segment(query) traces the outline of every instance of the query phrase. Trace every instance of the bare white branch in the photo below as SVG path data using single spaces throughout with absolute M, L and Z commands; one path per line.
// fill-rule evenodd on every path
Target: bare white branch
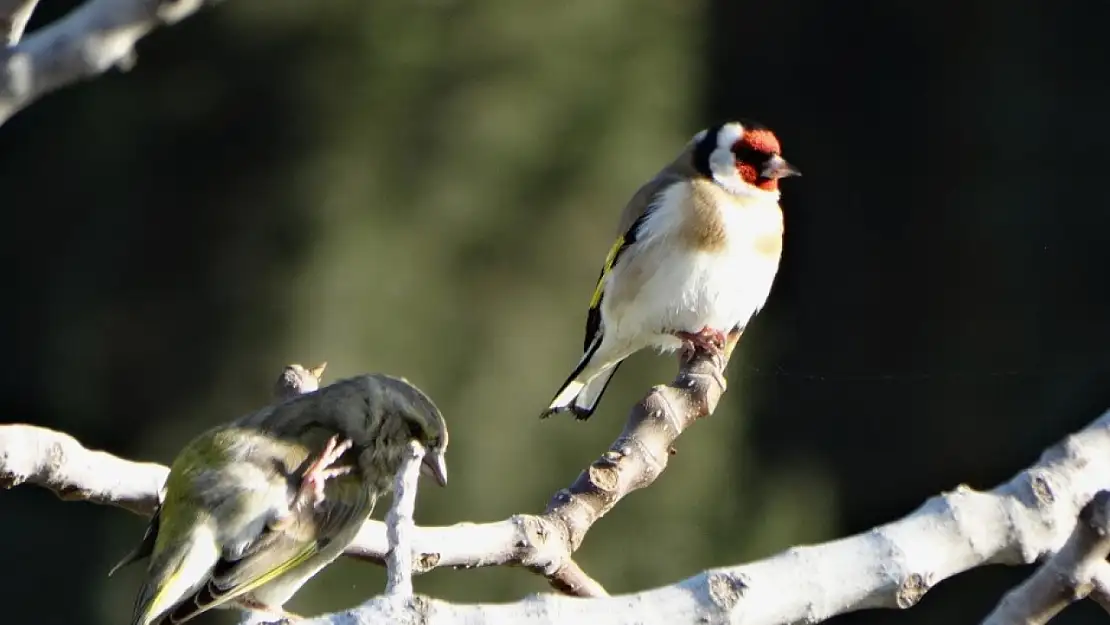
M 49 489 L 61 499 L 83 501 L 118 506 L 140 514 L 150 516 L 158 503 L 158 497 L 169 471 L 167 467 L 157 464 L 128 461 L 104 452 L 87 449 L 70 435 L 33 425 L 16 424 L 0 426 L 0 488 L 10 488 L 25 482 Z
M 0 0 L 0 32 L 4 37 L 4 47 L 14 46 L 20 41 L 29 20 L 39 0 Z
M 600 624 L 729 623 L 748 625 L 780 625 L 799 622 L 817 623 L 837 614 L 871 608 L 908 608 L 935 584 L 960 572 L 986 564 L 1029 564 L 1057 554 L 1073 534 L 1080 511 L 1098 491 L 1110 490 L 1110 416 L 1109 412 L 1045 452 L 1036 464 L 988 493 L 963 486 L 933 498 L 904 518 L 857 535 L 819 545 L 795 547 L 759 562 L 708 571 L 666 587 L 626 595 L 585 599 L 548 594 L 534 596 L 515 603 L 495 605 L 460 605 L 416 596 L 399 601 L 383 594 L 350 612 L 312 619 L 316 625 L 409 621 L 444 625 L 490 623 L 596 623 Z M 30 425 L 0 426 L 0 480 L 9 485 L 26 481 L 50 488 L 67 499 L 85 499 L 147 514 L 154 506 L 166 469 L 158 465 L 134 463 L 83 448 L 69 436 Z M 564 526 L 543 515 L 518 515 L 500 522 L 413 529 L 416 571 L 447 565 L 521 564 L 542 572 L 572 567 Z M 390 551 L 385 523 L 369 522 L 352 551 L 382 561 Z M 605 475 L 601 461 L 582 474 L 623 494 L 624 473 Z M 549 510 L 576 499 L 577 484 L 555 496 Z M 1096 589 L 1107 579 L 1102 562 L 1093 567 L 1089 584 Z
M 545 576 L 556 590 L 575 596 L 606 597 L 606 591 L 574 562 L 572 556 L 594 523 L 631 491 L 649 486 L 666 467 L 673 445 L 680 434 L 696 421 L 712 413 L 724 390 L 718 381 L 728 358 L 700 351 L 680 360 L 680 373 L 670 385 L 653 387 L 631 410 L 625 427 L 615 442 L 568 487 L 557 492 L 542 515 L 520 514 L 499 522 L 476 525 L 464 523 L 448 527 L 415 529 L 414 572 L 420 573 L 442 565 L 466 568 L 497 565 L 518 565 Z M 370 519 L 346 551 L 349 556 L 384 564 L 390 551 L 385 524 Z M 11 483 L 30 481 L 58 492 L 76 492 L 79 499 L 85 473 L 66 473 L 67 482 L 47 481 L 23 474 Z M 99 467 L 106 471 L 119 471 L 110 478 L 123 481 L 139 474 L 143 467 L 127 468 L 128 462 L 116 459 L 117 465 Z M 145 501 L 131 501 L 133 511 L 149 514 L 156 506 L 158 493 L 153 489 Z M 321 388 L 315 397 L 324 402 L 337 387 Z M 74 455 L 94 454 L 74 443 Z M 64 436 L 49 430 L 39 429 L 45 437 Z M 4 485 L 5 467 L 0 461 L 0 486 Z M 0 442 L 7 435 L 6 428 L 0 425 Z M 106 495 L 100 503 L 113 503 Z
M 49 489 L 62 499 L 117 506 L 148 517 L 158 504 L 160 490 L 168 473 L 168 467 L 155 463 L 129 461 L 105 452 L 86 448 L 70 435 L 42 427 L 24 424 L 0 425 L 0 489 L 27 483 Z M 450 526 L 414 528 L 415 572 L 421 573 L 440 566 L 469 568 L 510 563 L 556 567 L 566 560 L 562 543 L 546 533 L 554 529 L 537 515 L 519 515 L 503 521 L 479 524 L 465 523 Z M 386 523 L 369 519 L 346 552 L 357 559 L 385 564 L 390 551 Z
M 387 622 L 418 622 L 433 625 L 481 624 L 496 625 L 514 623 L 559 625 L 588 622 L 599 625 L 729 623 L 737 625 L 783 625 L 801 622 L 817 623 L 839 614 L 863 609 L 912 607 L 934 584 L 969 569 L 986 564 L 1028 564 L 1059 551 L 1072 533 L 1081 509 L 1098 491 L 1110 488 L 1110 415 L 1108 411 L 1091 425 L 1044 452 L 1038 463 L 991 491 L 983 493 L 964 486 L 932 498 L 905 518 L 854 536 L 819 545 L 795 547 L 767 559 L 740 566 L 711 570 L 666 587 L 633 594 L 587 600 L 548 594 L 530 597 L 516 603 L 493 605 L 459 605 L 417 596 L 408 606 L 402 619 Z M 311 619 L 310 625 L 344 625 L 378 623 L 391 607 L 376 598 L 350 612 Z
M 1100 570 L 1096 571 L 1092 579 L 1092 589 L 1089 598 L 1101 607 L 1110 615 L 1110 570 L 1103 566 Z
M 421 461 L 425 454 L 425 450 L 419 442 L 411 441 L 406 451 L 406 455 L 396 476 L 393 497 L 393 502 L 386 519 L 388 541 L 390 550 L 387 562 L 387 576 L 386 595 L 395 598 L 407 598 L 413 595 L 413 536 L 415 532 L 414 514 Z
M 47 93 L 69 84 L 98 75 L 115 66 L 126 69 L 134 63 L 134 47 L 137 41 L 159 26 L 172 24 L 194 13 L 204 5 L 207 0 L 89 0 L 61 19 L 32 33 L 19 43 L 0 51 L 0 124 L 4 123 L 16 113 Z M 28 19 L 35 2 L 25 2 L 21 7 Z M 9 41 L 15 31 L 15 19 L 7 28 Z M 19 28 L 20 34 L 26 22 L 25 18 Z
M 1072 533 L 1062 548 L 1044 562 L 1032 576 L 1006 594 L 982 625 L 1043 625 L 1072 603 L 1088 596 L 1094 587 L 1096 577 L 1102 584 L 1110 573 L 1110 564 L 1105 560 L 1110 553 L 1110 491 L 1103 490 L 1098 492 L 1083 508 Z

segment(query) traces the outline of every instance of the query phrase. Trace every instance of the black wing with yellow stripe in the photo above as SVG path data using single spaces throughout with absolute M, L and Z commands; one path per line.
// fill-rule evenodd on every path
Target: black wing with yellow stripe
M 627 231 L 615 241 L 608 254 L 598 278 L 588 311 L 584 344 L 583 348 L 584 352 L 589 350 L 600 329 L 601 323 L 600 307 L 603 299 L 603 289 L 605 279 L 615 265 L 619 257 L 632 245 L 637 241 L 650 210 L 645 210 L 632 224 Z

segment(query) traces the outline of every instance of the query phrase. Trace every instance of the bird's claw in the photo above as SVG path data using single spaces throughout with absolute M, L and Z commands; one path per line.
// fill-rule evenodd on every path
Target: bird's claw
M 280 608 L 273 608 L 251 597 L 244 597 L 237 600 L 239 607 L 250 611 L 262 613 L 266 619 L 277 619 L 275 620 L 268 620 L 260 625 L 287 625 L 303 621 L 304 617 L 294 613 L 288 612 Z
M 683 341 L 683 355 L 686 360 L 692 357 L 696 351 L 704 351 L 714 355 L 722 354 L 727 344 L 726 333 L 705 327 L 697 332 L 678 331 L 673 334 Z
M 699 350 L 709 354 L 719 362 L 723 362 L 729 342 L 728 336 L 723 332 L 706 327 L 697 332 L 678 331 L 673 334 L 683 341 L 681 356 L 682 361 L 689 362 Z M 723 392 L 727 389 L 727 381 L 722 372 L 714 368 L 711 374 Z
M 347 474 L 353 469 L 349 466 L 334 467 L 330 466 L 336 462 L 353 446 L 353 442 L 349 439 L 340 440 L 338 436 L 332 436 L 328 440 L 324 448 L 316 459 L 303 471 L 300 496 L 312 502 L 313 507 L 318 506 L 325 500 L 325 487 L 327 480 Z

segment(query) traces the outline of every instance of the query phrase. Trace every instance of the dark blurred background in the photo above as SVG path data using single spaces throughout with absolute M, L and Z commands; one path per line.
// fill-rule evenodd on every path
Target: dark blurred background
M 1110 242 L 1107 3 L 711 1 L 320 0 L 237 0 L 213 8 L 141 42 L 137 68 L 53 93 L 0 128 L 0 197 L 7 290 L 0 325 L 9 364 L 0 380 L 3 418 L 62 429 L 88 445 L 132 458 L 168 462 L 189 436 L 265 403 L 282 363 L 329 361 L 328 380 L 374 369 L 406 376 L 434 396 L 452 423 L 451 486 L 422 491 L 418 522 L 492 521 L 520 511 L 537 511 L 610 443 L 636 397 L 673 374 L 674 361 L 643 354 L 621 370 L 597 417 L 587 424 L 535 418 L 579 356 L 585 305 L 624 200 L 696 131 L 721 118 L 748 116 L 777 129 L 786 154 L 805 174 L 784 184 L 787 237 L 781 272 L 766 309 L 751 326 L 730 368 L 730 390 L 717 414 L 684 435 L 669 469 L 653 487 L 629 497 L 590 532 L 578 561 L 613 592 L 637 591 L 720 566 L 859 531 L 908 513 L 929 496 L 963 482 L 987 489 L 1035 460 L 1041 450 L 1110 407 Z M 62 501 L 27 486 L 0 494 L 0 535 L 5 623 L 22 625 L 125 623 L 139 579 L 138 566 L 108 580 L 106 571 L 141 535 L 145 520 L 117 509 Z M 909 612 L 865 612 L 833 620 L 845 624 L 974 622 L 1030 570 L 995 566 L 942 583 Z M 504 601 L 547 588 L 522 569 L 437 570 L 417 580 L 417 591 L 456 601 Z M 382 570 L 344 560 L 314 579 L 287 607 L 309 613 L 343 609 L 382 589 Z M 1053 624 L 1095 623 L 1098 611 L 1078 605 Z M 75 6 L 62 0 L 43 3 L 32 29 Z

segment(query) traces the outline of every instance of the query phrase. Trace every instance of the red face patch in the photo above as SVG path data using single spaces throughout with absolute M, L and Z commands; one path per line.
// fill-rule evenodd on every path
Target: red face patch
M 781 148 L 777 137 L 769 130 L 746 130 L 741 139 L 731 148 L 736 158 L 736 169 L 741 178 L 749 184 L 764 190 L 777 190 L 779 180 L 761 177 L 760 172 L 764 164 L 770 156 L 780 154 Z
M 759 177 L 756 167 L 749 163 L 741 162 L 737 164 L 737 172 L 743 180 L 749 184 L 755 185 Z
M 737 165 L 737 172 L 744 181 L 758 188 L 765 190 L 774 190 L 778 189 L 778 180 L 769 178 L 761 178 L 755 165 L 745 162 L 739 162 Z
M 765 154 L 781 154 L 781 147 L 777 138 L 770 130 L 760 129 L 762 130 L 746 130 L 740 142 L 755 151 Z

